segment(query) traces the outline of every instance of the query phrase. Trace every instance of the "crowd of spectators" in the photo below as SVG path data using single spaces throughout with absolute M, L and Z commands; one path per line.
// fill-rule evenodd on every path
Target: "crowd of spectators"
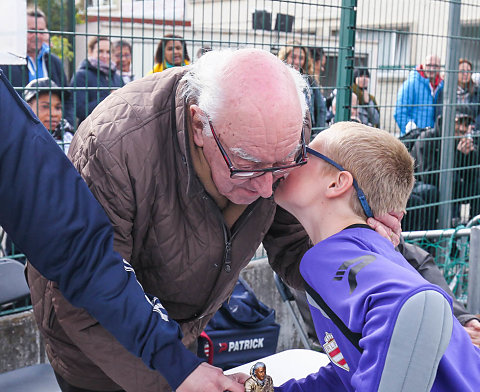
M 262 112 L 261 124 L 275 121 L 276 140 L 292 139 L 291 144 L 297 145 L 305 109 L 293 108 L 290 99 L 296 92 L 309 111 L 312 133 L 321 132 L 327 125 L 327 107 L 319 77 L 326 67 L 326 55 L 320 48 L 310 49 L 298 41 L 291 41 L 279 51 L 278 58 L 299 71 L 307 83 L 304 92 L 286 77 L 285 65 L 275 58 L 263 62 L 255 62 L 255 57 L 261 58 L 266 53 L 258 50 L 242 55 L 220 95 L 223 99 L 227 92 L 234 92 L 222 109 L 226 111 L 213 122 L 207 117 L 213 139 L 207 139 L 202 119 L 207 111 L 191 100 L 188 113 L 185 105 L 182 114 L 185 124 L 186 144 L 193 141 L 193 161 L 172 158 L 171 152 L 177 147 L 177 140 L 168 133 L 170 129 L 177 130 L 175 105 L 171 105 L 173 113 L 163 112 L 161 119 L 158 115 L 158 107 L 168 107 L 175 96 L 175 88 L 170 93 L 169 86 L 180 80 L 185 69 L 178 68 L 167 74 L 157 90 L 150 82 L 154 77 L 137 82 L 142 88 L 137 98 L 147 118 L 154 119 L 151 124 L 142 123 L 134 136 L 131 130 L 137 126 L 138 116 L 131 103 L 126 101 L 130 85 L 103 103 L 98 116 L 92 116 L 82 125 L 70 150 L 71 157 L 78 170 L 87 162 L 89 173 L 82 173 L 111 217 L 114 227 L 133 237 L 125 239 L 123 253 L 133 256 L 140 279 L 147 281 L 146 287 L 161 292 L 159 280 L 151 273 L 152 267 L 141 263 L 156 252 L 166 254 L 173 249 L 172 257 L 179 266 L 188 258 L 176 251 L 177 244 L 164 243 L 159 246 L 158 239 L 150 236 L 150 227 L 132 229 L 133 218 L 127 216 L 135 211 L 136 217 L 147 216 L 156 210 L 158 224 L 153 230 L 162 229 L 170 233 L 173 225 L 165 221 L 164 216 L 180 216 L 187 204 L 178 197 L 186 187 L 187 181 L 198 181 L 198 188 L 214 189 L 213 198 L 205 195 L 194 202 L 208 202 L 209 207 L 221 207 L 226 224 L 223 231 L 216 231 L 218 221 L 212 222 L 211 232 L 223 239 L 227 229 L 250 231 L 240 240 L 258 245 L 274 217 L 276 207 L 271 198 L 275 177 L 286 170 L 307 163 L 305 148 L 292 163 L 277 165 L 269 161 L 270 166 L 260 169 L 235 169 L 222 144 L 235 146 L 236 139 L 227 132 L 219 132 L 229 122 L 246 133 L 239 132 L 242 143 L 266 139 L 267 127 L 261 135 L 255 127 L 245 125 L 244 112 L 231 115 L 229 105 L 239 101 L 250 102 L 253 98 Z M 113 42 L 106 36 L 92 36 L 88 42 L 88 53 L 68 84 L 61 60 L 50 52 L 48 33 L 45 15 L 37 9 L 34 14 L 28 14 L 30 30 L 37 30 L 34 40 L 29 33 L 29 47 L 35 43 L 28 51 L 28 65 L 8 68 L 5 73 L 20 80 L 17 87 L 25 87 L 23 98 L 61 147 L 67 152 L 75 130 L 68 121 L 68 116 L 73 115 L 72 124 L 79 124 L 113 91 L 132 81 L 132 45 L 124 40 Z M 442 133 L 441 117 L 435 117 L 442 98 L 443 81 L 440 74 L 440 59 L 436 56 L 428 56 L 423 63 L 411 72 L 398 94 L 395 118 L 403 134 L 422 128 L 412 150 L 420 164 L 428 151 L 429 159 L 424 159 L 422 182 L 431 185 L 432 194 L 436 195 L 438 180 L 438 170 L 440 157 L 438 140 Z M 82 329 L 77 336 L 68 323 L 64 324 L 67 334 L 51 342 L 50 348 L 56 342 L 58 352 L 64 353 L 70 349 L 73 354 L 65 354 L 70 367 L 80 369 L 82 377 L 68 379 L 69 371 L 55 375 L 60 383 L 64 382 L 68 388 L 78 383 L 107 383 L 101 389 L 115 389 L 117 380 L 126 385 L 138 385 L 150 382 L 142 376 L 151 371 L 145 367 L 129 372 L 124 371 L 125 366 L 115 367 L 108 365 L 108 371 L 104 372 L 104 354 L 98 346 L 109 347 L 105 355 L 109 361 L 118 355 L 119 363 L 132 363 L 133 358 L 99 328 L 98 323 L 85 315 L 70 309 L 70 304 L 56 292 L 54 299 L 68 316 L 61 321 L 72 318 L 71 325 L 76 325 L 79 319 L 87 320 L 89 331 Z M 454 195 L 458 198 L 468 198 L 480 193 L 477 167 L 480 162 L 476 140 L 472 135 L 478 112 L 475 108 L 477 92 L 470 75 L 472 63 L 461 59 L 457 99 L 460 104 L 455 123 L 455 165 L 464 169 L 455 176 Z M 356 68 L 353 74 L 351 97 L 351 119 L 380 128 L 380 110 L 376 98 L 369 91 L 370 74 L 368 68 Z M 169 68 L 188 65 L 190 61 L 185 41 L 181 36 L 167 35 L 159 42 L 155 56 L 155 65 L 150 73 L 161 72 Z M 184 225 L 184 219 L 194 231 L 190 238 L 196 238 L 200 240 L 198 256 L 188 250 L 188 257 L 193 257 L 198 266 L 198 257 L 205 257 L 205 268 L 211 261 L 211 255 L 203 251 L 204 240 L 200 235 L 209 234 L 202 225 L 202 233 L 197 231 L 198 225 L 192 224 L 192 216 L 200 214 L 195 220 L 203 222 L 205 209 L 190 206 L 191 210 L 176 225 Z M 285 91 L 272 86 L 290 83 L 287 93 L 254 97 L 257 86 L 253 70 L 257 70 L 274 92 Z M 197 306 L 213 313 L 227 296 L 228 288 L 221 287 L 222 293 L 214 298 L 190 298 L 179 300 L 187 302 L 204 301 Z M 233 252 L 234 262 L 230 263 L 230 253 L 224 256 L 223 247 L 218 247 L 218 261 L 225 256 L 225 271 L 230 274 L 232 266 L 238 269 L 252 258 L 250 254 L 240 255 Z M 30 282 L 35 282 L 37 309 L 43 309 L 44 289 L 49 283 L 34 270 L 29 269 Z M 263 175 L 270 181 L 257 190 L 231 188 L 232 179 L 255 179 Z M 192 349 L 195 349 L 195 331 L 204 327 L 203 316 L 191 318 L 190 309 L 173 313 L 187 324 L 191 319 L 198 323 L 189 331 Z M 171 297 L 178 301 L 178 293 L 189 295 L 184 277 L 177 287 L 178 272 L 172 269 Z M 115 141 L 117 137 L 127 140 L 118 151 L 105 149 L 99 139 Z M 172 206 L 156 196 L 164 189 L 172 189 L 173 196 L 166 194 L 167 199 L 179 204 L 177 214 L 171 214 Z M 296 134 L 290 133 L 285 125 L 292 117 L 292 113 L 298 117 Z M 279 103 L 277 117 L 271 116 L 272 100 L 264 105 L 271 96 L 278 98 Z M 272 234 L 271 249 L 279 254 L 277 264 L 281 264 L 285 249 L 274 250 L 278 243 Z M 124 119 L 112 119 L 110 114 L 115 107 L 123 108 Z M 251 214 L 248 209 L 260 197 L 263 208 L 258 208 L 259 214 Z M 135 179 L 135 196 L 125 194 L 131 178 Z M 215 291 L 209 288 L 204 289 L 206 279 L 194 294 L 201 295 Z M 170 384 L 179 385 L 184 380 L 166 373 Z M 191 178 L 180 173 L 186 165 L 197 175 Z M 235 226 L 237 219 L 246 216 L 249 226 Z M 299 247 L 298 252 L 303 253 L 306 247 L 298 241 L 299 236 L 291 233 Z M 152 151 L 151 146 L 155 146 L 152 157 L 165 156 L 168 160 L 146 159 Z M 217 271 L 211 270 L 212 288 L 217 282 Z M 220 173 L 218 183 L 213 181 L 212 170 Z M 160 263 L 154 267 L 160 272 L 162 257 L 152 257 Z M 333 96 L 330 110 L 335 114 L 336 100 Z M 198 273 L 194 272 L 191 282 L 198 282 Z M 303 86 L 303 80 L 295 71 L 291 70 L 299 78 L 298 85 Z M 305 133 L 301 131 L 301 143 L 305 147 Z M 475 211 L 479 203 L 472 202 L 470 208 Z M 270 69 L 259 70 L 263 64 L 271 65 Z M 215 64 L 212 60 L 206 68 L 210 71 Z M 87 372 L 95 381 L 84 380 Z M 106 179 L 102 172 L 115 173 Z M 132 244 L 141 244 L 141 249 L 137 251 Z M 248 94 L 241 90 L 248 83 Z M 291 148 L 282 155 L 293 155 Z M 178 244 L 180 248 L 186 242 L 183 238 Z M 266 148 L 262 155 L 271 156 Z M 152 178 L 159 182 L 151 187 Z M 204 55 L 203 47 L 196 57 Z M 455 215 L 460 206 L 454 204 Z M 169 173 L 170 177 L 159 175 L 159 173 Z M 302 241 L 309 242 L 308 236 L 304 236 Z M 472 181 L 470 176 L 475 176 L 478 181 Z M 149 140 L 143 136 L 150 132 Z M 220 284 L 227 286 L 227 279 Z M 161 379 L 165 387 L 168 381 Z M 128 172 L 129 179 L 122 177 Z M 237 242 L 236 249 L 243 247 Z M 61 69 L 55 68 L 59 61 Z M 431 140 L 437 144 L 426 144 Z M 165 154 L 157 154 L 158 149 Z M 83 337 L 88 332 L 88 340 Z M 273 69 L 273 75 L 267 74 Z
M 13 85 L 23 91 L 25 100 L 66 152 L 76 128 L 110 93 L 135 79 L 132 70 L 132 43 L 123 39 L 112 42 L 109 37 L 102 35 L 89 36 L 88 45 L 88 55 L 80 64 L 73 76 L 68 81 L 62 60 L 51 52 L 47 18 L 40 8 L 27 10 L 27 65 L 0 66 Z M 418 180 L 409 204 L 436 203 L 439 199 L 439 155 L 442 132 L 443 89 L 444 83 L 441 71 L 441 61 L 438 55 L 430 54 L 412 70 L 398 91 L 395 105 L 394 118 L 400 132 L 400 138 L 412 138 L 412 151 L 417 161 Z M 479 203 L 475 198 L 479 181 L 478 170 L 468 170 L 468 166 L 475 164 L 478 152 L 476 131 L 480 126 L 480 88 L 474 83 L 472 62 L 462 57 L 458 64 L 458 80 L 455 131 L 455 169 L 453 198 L 475 197 L 470 204 L 469 218 L 480 212 Z M 312 126 L 312 137 L 334 123 L 337 103 L 335 90 L 327 98 L 321 81 L 326 72 L 327 56 L 322 47 L 310 47 L 295 39 L 286 43 L 278 52 L 278 57 L 299 71 L 307 81 L 306 95 Z M 369 67 L 357 67 L 353 71 L 351 91 L 350 120 L 380 128 L 380 105 L 371 91 Z M 155 53 L 155 63 L 150 73 L 161 72 L 168 68 L 188 65 L 191 61 L 184 37 L 168 33 L 158 43 Z M 435 218 L 417 220 L 428 227 L 435 227 Z M 212 49 L 210 45 L 197 50 L 196 59 Z M 459 201 L 453 208 L 453 218 L 459 221 Z M 431 170 L 437 170 L 436 175 L 424 175 Z

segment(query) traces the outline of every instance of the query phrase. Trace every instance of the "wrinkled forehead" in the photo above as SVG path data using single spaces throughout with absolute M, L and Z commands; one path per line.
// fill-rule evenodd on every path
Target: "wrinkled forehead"
M 298 91 L 294 80 L 287 66 L 277 58 L 253 53 L 246 57 L 247 53 L 242 53 L 243 57 L 230 65 L 220 81 L 221 85 L 221 106 L 217 118 L 221 126 L 220 132 L 224 133 L 225 137 L 233 141 L 240 140 L 247 143 L 262 145 L 291 144 L 299 140 L 303 122 L 302 108 Z
M 243 103 L 243 104 L 229 116 L 225 116 L 222 121 L 219 122 L 220 128 L 221 139 L 226 141 L 227 145 L 232 148 L 241 148 L 245 153 L 255 155 L 262 158 L 266 154 L 276 154 L 276 160 L 283 158 L 295 149 L 300 142 L 303 123 L 301 112 L 299 113 L 290 106 L 283 106 L 276 104 L 270 105 L 266 101 L 263 107 L 259 107 L 252 101 Z
M 221 140 L 225 142 L 228 154 L 233 154 L 235 157 L 258 163 L 273 163 L 293 160 L 301 145 L 301 138 L 302 126 L 298 125 L 287 128 L 276 124 L 276 128 L 261 126 L 254 128 L 246 127 L 231 128 L 227 129 L 222 135 Z

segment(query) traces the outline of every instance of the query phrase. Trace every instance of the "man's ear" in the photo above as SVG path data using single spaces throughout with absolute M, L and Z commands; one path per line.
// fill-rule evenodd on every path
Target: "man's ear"
M 192 127 L 192 132 L 194 143 L 199 147 L 203 147 L 204 143 L 204 123 L 203 121 L 205 116 L 202 110 L 197 106 L 199 105 L 192 104 L 189 108 Z
M 326 192 L 326 198 L 335 198 L 343 195 L 351 189 L 353 188 L 353 177 L 351 173 L 347 171 L 339 171 L 328 185 Z

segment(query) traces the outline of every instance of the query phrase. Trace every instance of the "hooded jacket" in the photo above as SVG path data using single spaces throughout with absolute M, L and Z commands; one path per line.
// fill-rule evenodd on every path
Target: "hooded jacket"
M 438 101 L 438 97 L 443 88 L 443 80 L 438 80 L 438 84 L 432 87 L 428 78 L 424 77 L 421 69 L 416 69 L 411 71 L 408 78 L 403 84 L 398 92 L 394 117 L 402 135 L 406 134 L 406 125 L 411 121 L 415 123 L 417 128 L 433 127 L 435 123 L 435 105 Z

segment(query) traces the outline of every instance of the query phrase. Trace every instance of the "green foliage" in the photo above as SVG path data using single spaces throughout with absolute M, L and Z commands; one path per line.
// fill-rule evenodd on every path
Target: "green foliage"
M 84 23 L 84 19 L 83 14 L 76 4 L 74 0 L 28 0 L 28 6 L 35 9 L 37 7 L 43 11 L 47 17 L 48 30 L 59 31 L 69 31 L 73 29 L 72 22 L 72 17 L 71 13 L 75 12 L 74 19 L 76 24 Z
M 72 46 L 67 38 L 55 35 L 50 37 L 50 44 L 51 52 L 58 56 L 60 58 L 64 60 L 72 61 L 74 57 L 74 54 L 72 50 Z

